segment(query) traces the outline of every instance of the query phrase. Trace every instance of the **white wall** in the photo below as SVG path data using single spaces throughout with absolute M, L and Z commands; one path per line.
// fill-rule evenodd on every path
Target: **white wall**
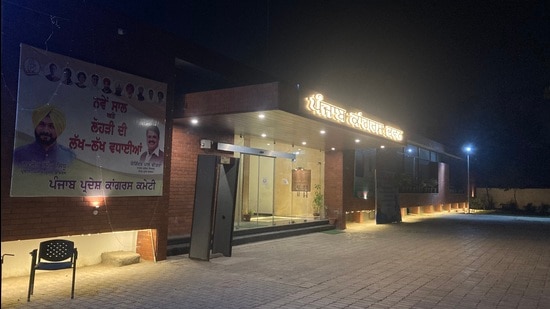
M 101 263 L 101 255 L 103 252 L 120 251 L 129 251 L 136 252 L 137 231 L 126 231 L 124 232 L 118 232 L 98 234 L 76 236 L 56 237 L 74 241 L 75 246 L 78 250 L 77 268 L 79 267 L 93 265 Z M 7 254 L 15 254 L 15 256 L 4 256 L 4 260 L 2 266 L 2 278 L 21 276 L 28 276 L 30 272 L 31 256 L 29 253 L 33 250 L 39 248 L 39 243 L 46 240 L 55 239 L 53 238 L 39 239 L 1 242 L 1 247 L 2 255 Z
M 492 198 L 495 203 L 496 208 L 501 204 L 506 204 L 514 200 L 514 192 L 516 195 L 517 202 L 519 207 L 523 207 L 530 203 L 536 206 L 543 204 L 550 205 L 550 189 L 511 189 L 507 190 L 495 188 L 489 188 L 488 193 Z M 487 192 L 486 188 L 476 188 L 476 196 L 483 199 L 487 198 Z

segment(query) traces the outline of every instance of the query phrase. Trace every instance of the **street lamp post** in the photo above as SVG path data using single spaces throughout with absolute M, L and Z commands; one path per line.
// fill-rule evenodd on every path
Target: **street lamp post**
M 470 154 L 472 151 L 472 147 L 470 146 L 466 146 L 465 149 L 467 156 L 467 200 L 467 212 L 469 215 L 470 211 Z

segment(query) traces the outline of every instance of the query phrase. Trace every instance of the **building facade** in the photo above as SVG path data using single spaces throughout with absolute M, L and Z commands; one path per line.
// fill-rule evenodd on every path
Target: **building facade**
M 338 228 L 346 229 L 346 222 L 374 219 L 379 223 L 399 222 L 401 217 L 410 213 L 459 210 L 466 207 L 466 165 L 463 159 L 446 150 L 443 145 L 414 134 L 354 107 L 302 86 L 288 84 L 146 25 L 87 3 L 30 0 L 19 3 L 2 2 L 2 71 L 4 82 L 2 93 L 2 253 L 15 253 L 17 257 L 3 268 L 3 277 L 28 274 L 28 253 L 43 239 L 62 237 L 74 239 L 79 250 L 79 263 L 86 265 L 100 263 L 102 252 L 123 250 L 137 252 L 146 260 L 166 260 L 169 239 L 188 237 L 191 232 L 197 191 L 198 159 L 200 155 L 216 155 L 222 162 L 227 158 L 239 158 L 238 179 L 235 197 L 234 229 L 298 223 L 322 218 L 331 219 Z M 22 107 L 24 103 L 54 105 L 55 99 L 65 97 L 94 99 L 71 101 L 68 116 L 85 117 L 71 120 L 73 133 L 66 146 L 75 152 L 81 166 L 62 183 L 63 174 L 31 171 L 31 175 L 16 169 L 14 151 L 24 139 L 23 115 L 31 113 Z M 140 142 L 141 148 L 135 149 L 139 135 L 129 138 L 134 144 L 116 142 L 109 119 L 118 125 L 119 135 L 125 127 L 140 129 L 155 119 L 161 128 L 160 141 L 163 148 L 163 163 L 144 170 L 138 160 L 138 153 L 146 149 L 148 142 Z M 85 85 L 91 89 L 95 71 L 113 76 L 113 94 L 97 91 L 84 94 L 63 80 L 43 87 L 51 65 L 44 59 L 58 59 L 62 67 L 86 73 Z M 131 157 L 132 172 L 106 173 L 106 166 L 116 170 L 122 159 Z M 147 90 L 155 89 L 150 101 L 158 105 L 143 105 L 138 97 L 140 85 Z M 89 125 L 89 139 L 95 139 L 90 148 L 75 132 Z M 313 208 L 316 192 L 321 194 L 321 208 L 316 212 Z M 100 148 L 110 127 L 110 141 L 100 153 L 93 145 Z M 117 81 L 135 81 L 122 83 L 119 95 L 129 96 L 124 100 L 116 97 L 118 89 Z M 101 114 L 104 102 L 111 102 L 112 110 Z M 49 184 L 40 189 L 39 180 Z M 73 72 L 75 83 L 81 75 Z M 90 114 L 82 114 L 88 105 Z M 26 52 L 37 54 L 26 58 Z M 127 103 L 133 112 L 126 112 Z M 146 191 L 153 184 L 156 190 Z

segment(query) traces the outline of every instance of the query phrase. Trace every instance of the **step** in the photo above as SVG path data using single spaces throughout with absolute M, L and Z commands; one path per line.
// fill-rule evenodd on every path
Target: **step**
M 101 255 L 101 259 L 103 264 L 115 266 L 123 266 L 128 265 L 135 264 L 140 262 L 140 254 L 134 252 L 126 251 L 114 251 L 112 252 L 103 252 Z
M 267 227 L 242 229 L 233 232 L 232 246 L 239 245 L 255 242 L 295 236 L 335 229 L 335 226 L 328 223 L 328 220 L 316 220 L 307 222 L 284 225 L 280 225 Z M 167 256 L 189 254 L 190 236 L 186 234 L 186 236 L 172 237 L 168 239 Z
M 336 228 L 332 225 L 328 224 L 323 225 L 316 225 L 291 229 L 278 230 L 272 231 L 266 231 L 258 233 L 239 235 L 233 237 L 232 245 L 241 245 L 243 244 L 261 241 L 270 240 L 301 235 L 318 232 L 330 230 Z
M 243 235 L 263 233 L 277 231 L 281 231 L 298 229 L 310 227 L 317 226 L 327 225 L 329 221 L 327 220 L 315 220 L 311 221 L 308 221 L 290 224 L 277 225 L 269 226 L 254 228 L 246 228 L 238 229 L 233 232 L 234 237 Z

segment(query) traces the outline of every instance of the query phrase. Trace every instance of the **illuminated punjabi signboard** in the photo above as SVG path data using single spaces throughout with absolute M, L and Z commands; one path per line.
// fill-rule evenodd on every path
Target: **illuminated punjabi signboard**
M 403 131 L 375 120 L 366 117 L 362 115 L 362 112 L 349 112 L 345 109 L 329 103 L 325 101 L 322 94 L 316 94 L 306 98 L 307 103 L 306 107 L 314 116 L 335 122 L 342 125 L 391 140 L 399 142 L 403 141 Z

